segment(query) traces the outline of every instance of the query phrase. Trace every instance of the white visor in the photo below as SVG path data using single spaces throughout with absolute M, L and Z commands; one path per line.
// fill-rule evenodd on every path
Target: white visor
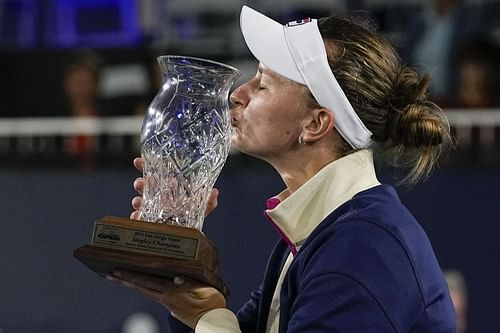
M 247 45 L 254 56 L 263 64 L 275 72 L 287 78 L 307 86 L 318 103 L 322 106 L 334 112 L 335 118 L 335 126 L 340 135 L 354 148 L 367 148 L 371 143 L 371 133 L 362 122 L 354 110 L 330 69 L 327 58 L 326 50 L 318 26 L 316 19 L 305 19 L 292 22 L 284 26 L 247 6 L 242 6 L 240 21 L 241 30 Z

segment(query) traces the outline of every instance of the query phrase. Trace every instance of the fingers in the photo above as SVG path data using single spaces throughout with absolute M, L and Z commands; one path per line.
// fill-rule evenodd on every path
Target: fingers
M 140 172 L 143 172 L 144 162 L 142 158 L 138 157 L 134 159 L 133 162 L 134 167 Z
M 182 277 L 178 276 L 176 276 L 173 281 L 174 285 L 180 286 L 184 285 L 185 281 L 186 280 Z
M 210 297 L 214 294 L 219 294 L 220 292 L 214 288 L 210 286 L 202 284 L 194 280 L 188 279 L 180 276 L 176 276 L 172 281 L 175 288 L 175 290 L 182 292 L 184 291 L 191 299 L 196 300 L 204 300 Z
M 216 289 L 187 278 L 177 276 L 173 280 L 156 276 L 140 273 L 121 270 L 117 270 L 105 277 L 110 280 L 115 281 L 127 287 L 138 291 L 153 300 L 164 306 L 171 311 L 172 315 L 190 327 L 194 328 L 199 319 L 205 313 L 213 309 L 226 307 L 226 301 L 223 295 Z
M 210 193 L 209 196 L 205 210 L 205 217 L 207 216 L 217 207 L 218 203 L 218 199 L 219 191 L 217 188 L 213 188 Z
M 143 201 L 142 197 L 138 196 L 137 196 L 133 198 L 131 202 L 132 206 L 134 209 L 135 210 L 139 210 L 141 206 Z
M 133 186 L 137 193 L 138 193 L 141 195 L 142 195 L 144 188 L 145 184 L 144 179 L 145 178 L 140 177 L 136 178 L 133 184 Z
M 134 180 L 133 186 L 135 190 L 139 195 L 132 199 L 131 204 L 134 210 L 130 215 L 130 219 L 138 220 L 140 216 L 139 210 L 142 204 L 142 199 L 141 197 L 143 193 L 144 189 L 144 179 L 141 177 L 139 177 Z M 139 172 L 143 172 L 144 162 L 142 158 L 138 157 L 133 160 L 133 165 Z
M 140 220 L 140 212 L 138 211 L 133 211 L 130 215 L 130 219 L 135 220 Z
M 141 197 L 143 193 L 145 184 L 144 183 L 144 179 L 141 177 L 139 177 L 134 180 L 133 186 L 135 190 L 139 195 L 139 196 L 134 197 L 131 202 L 132 206 L 134 210 L 130 215 L 130 219 L 134 219 L 136 220 L 140 218 L 139 210 L 142 204 L 142 197 Z M 142 173 L 143 166 L 143 162 L 142 158 L 135 158 L 133 162 L 133 163 L 137 170 L 141 171 Z
M 130 219 L 139 220 L 140 218 L 140 213 L 139 211 L 142 205 L 143 200 L 142 197 L 138 196 L 137 196 L 132 199 L 131 204 L 134 210 L 131 214 L 130 217 Z

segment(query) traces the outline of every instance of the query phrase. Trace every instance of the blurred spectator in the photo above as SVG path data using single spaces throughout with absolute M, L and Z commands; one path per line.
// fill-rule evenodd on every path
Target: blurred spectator
M 439 101 L 442 107 L 451 108 L 466 108 L 472 111 L 484 108 L 494 108 L 500 106 L 500 48 L 494 44 L 485 39 L 475 39 L 461 43 L 458 48 L 457 53 L 457 84 L 454 90 L 446 100 Z M 460 143 L 471 143 L 475 145 L 480 144 L 484 146 L 500 141 L 500 127 L 496 126 L 488 128 L 477 126 L 472 126 L 469 128 L 462 128 L 460 132 L 457 136 Z M 494 157 L 488 150 L 485 155 L 480 159 Z
M 89 51 L 84 51 L 72 57 L 70 62 L 66 65 L 63 76 L 63 85 L 66 105 L 65 112 L 67 116 L 80 118 L 85 117 L 96 117 L 102 115 L 102 104 L 99 97 L 99 85 L 101 62 L 97 55 Z M 97 139 L 93 136 L 82 134 L 66 138 L 64 144 L 65 150 L 71 155 L 78 159 L 80 164 L 83 168 L 87 168 L 93 164 L 93 156 L 97 148 Z
M 462 40 L 466 40 L 478 35 L 481 31 L 481 21 L 476 12 L 464 6 L 460 0 L 428 0 L 421 12 L 416 14 L 408 24 L 407 39 L 408 44 L 402 52 L 408 56 L 412 64 L 416 66 L 418 70 L 431 73 L 433 80 L 430 87 L 430 92 L 436 100 L 445 98 L 453 91 L 456 83 L 456 54 L 458 43 Z
M 495 107 L 499 106 L 500 80 L 500 52 L 498 47 L 489 41 L 482 39 L 477 39 L 464 42 L 460 46 L 457 53 L 457 58 L 458 76 L 456 89 L 446 106 L 452 107 L 473 108 L 482 108 Z
M 466 282 L 463 276 L 459 271 L 453 270 L 444 271 L 444 275 L 447 282 L 450 293 L 456 314 L 457 320 L 457 333 L 465 333 L 467 330 L 467 311 L 468 303 Z
M 66 67 L 64 73 L 63 82 L 67 105 L 67 111 L 68 115 L 77 117 L 86 116 L 98 116 L 100 112 L 98 88 L 99 88 L 100 68 L 101 63 L 98 57 L 93 53 L 87 51 L 78 54 L 72 58 Z

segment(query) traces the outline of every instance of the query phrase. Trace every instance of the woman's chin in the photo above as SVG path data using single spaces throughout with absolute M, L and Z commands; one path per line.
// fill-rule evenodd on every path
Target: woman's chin
M 240 153 L 246 154 L 245 150 L 243 149 L 242 149 L 241 145 L 238 145 L 240 144 L 234 142 L 233 140 L 231 143 L 231 148 L 239 152 Z
M 234 131 L 233 132 L 231 138 L 231 147 L 236 150 L 240 152 L 244 152 L 242 150 L 242 144 L 240 135 Z
M 231 141 L 231 148 L 239 152 L 240 153 L 247 155 L 251 155 L 242 143 L 242 142 L 238 140 L 233 136 L 233 137 Z
M 231 147 L 241 153 L 247 155 L 254 157 L 259 158 L 260 154 L 258 153 L 259 151 L 255 145 L 255 143 L 253 144 L 249 143 L 248 138 L 246 138 L 246 140 L 239 135 L 235 133 L 233 133 L 233 135 L 231 139 Z

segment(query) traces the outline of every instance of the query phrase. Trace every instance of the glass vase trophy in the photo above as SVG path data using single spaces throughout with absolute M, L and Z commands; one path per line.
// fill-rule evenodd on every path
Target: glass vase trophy
M 158 59 L 163 75 L 162 88 L 150 104 L 142 126 L 141 137 L 141 153 L 144 163 L 143 173 L 145 185 L 139 220 L 108 216 L 96 221 L 91 243 L 74 250 L 74 257 L 102 276 L 115 269 L 124 269 L 173 278 L 177 275 L 187 276 L 211 285 L 227 296 L 228 290 L 217 274 L 218 261 L 216 247 L 201 233 L 208 196 L 227 158 L 230 147 L 231 121 L 228 100 L 229 90 L 240 74 L 238 70 L 224 64 L 202 59 L 179 56 L 162 56 Z

